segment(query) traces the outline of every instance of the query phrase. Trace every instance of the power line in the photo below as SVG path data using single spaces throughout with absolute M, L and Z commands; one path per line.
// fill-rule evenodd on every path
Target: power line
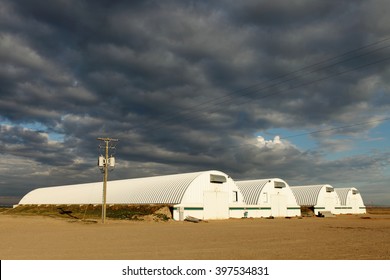
M 315 80 L 299 84 L 300 85 L 293 86 L 288 88 L 283 91 L 275 92 L 277 93 L 272 93 L 267 95 L 261 96 L 261 99 L 270 97 L 272 96 L 281 94 L 287 91 L 290 91 L 301 87 L 306 86 L 319 82 L 327 80 L 331 78 L 343 75 L 347 73 L 351 72 L 377 64 L 390 60 L 390 55 L 389 57 L 383 58 L 383 59 L 368 63 L 346 70 L 336 73 L 330 75 L 325 77 L 319 78 Z M 247 103 L 251 101 L 246 101 L 241 103 L 239 104 L 242 104 Z
M 282 139 L 286 139 L 304 136 L 309 135 L 320 134 L 318 133 L 326 132 L 335 131 L 348 128 L 367 125 L 369 124 L 388 121 L 390 120 L 390 117 L 385 117 L 387 118 L 378 119 L 365 122 L 355 123 L 350 125 L 340 126 L 335 127 L 326 129 L 311 131 L 309 132 L 292 135 L 286 136 L 279 136 L 281 140 Z M 214 151 L 224 150 L 249 146 L 256 146 L 256 144 L 250 143 L 242 143 L 244 144 L 231 145 L 223 147 L 220 146 L 220 147 L 212 149 Z
M 389 37 L 384 39 L 362 47 L 349 51 L 337 56 L 309 65 L 267 81 L 264 81 L 253 85 L 230 93 L 224 96 L 211 99 L 206 102 L 202 102 L 173 114 L 167 115 L 164 119 L 137 126 L 135 128 L 149 129 L 154 126 L 153 131 L 162 130 L 162 126 L 156 127 L 157 124 L 162 124 L 167 123 L 173 119 L 180 118 L 180 121 L 193 120 L 201 118 L 199 115 L 193 115 L 194 112 L 201 112 L 219 105 L 227 103 L 234 99 L 251 95 L 257 95 L 262 92 L 264 94 L 255 98 L 258 100 L 263 99 L 282 94 L 289 91 L 323 81 L 355 71 L 388 61 L 390 57 L 386 57 L 358 65 L 348 67 L 347 63 L 351 62 L 359 58 L 365 57 L 381 51 L 390 47 L 390 45 L 380 45 L 390 40 Z M 311 135 L 327 131 L 331 131 L 364 125 L 371 123 L 383 121 L 388 121 L 390 117 L 372 121 L 341 126 L 324 130 L 320 130 L 283 137 L 280 139 L 285 139 L 307 135 Z M 290 82 L 299 81 L 298 78 L 304 78 L 314 73 L 318 73 L 327 69 L 327 75 L 295 84 L 289 86 L 281 89 L 279 87 Z M 209 147 L 213 150 L 236 148 L 255 144 L 242 144 L 215 148 Z M 338 66 L 343 66 L 344 70 L 331 73 L 328 70 L 334 69 Z M 235 104 L 240 105 L 253 101 L 251 100 L 244 100 Z M 267 93 L 265 90 L 276 89 L 276 92 Z M 226 108 L 218 108 L 212 111 L 217 112 Z M 199 107 L 201 107 L 197 110 L 191 110 Z
M 283 84 L 289 82 L 296 80 L 300 77 L 304 77 L 305 75 L 314 73 L 320 70 L 324 70 L 341 64 L 355 59 L 358 58 L 371 54 L 390 47 L 390 45 L 387 45 L 369 52 L 362 54 L 340 61 L 336 62 L 332 64 L 320 67 L 321 68 L 314 69 L 308 72 L 304 75 L 303 74 L 284 80 L 278 82 L 262 88 L 260 88 L 253 92 L 248 92 L 238 95 L 239 96 L 238 97 L 243 96 L 254 95 L 258 93 L 263 90 L 269 89 Z M 305 67 L 301 69 L 296 71 L 295 71 L 283 76 L 284 77 L 290 76 L 293 74 L 298 73 L 302 71 L 302 69 L 306 69 L 310 67 Z M 218 103 L 212 104 L 215 105 L 220 105 L 228 102 L 233 99 L 237 97 L 236 95 L 234 95 L 234 98 L 229 98 L 228 100 Z M 277 80 L 277 78 L 270 80 L 271 81 Z M 318 66 L 318 63 L 314 64 Z M 233 94 L 229 94 L 228 96 L 232 95 Z
M 310 74 L 336 66 L 374 53 L 390 47 L 390 45 L 382 46 L 373 50 L 369 50 L 369 48 L 390 40 L 390 38 L 386 38 L 384 39 L 355 49 L 322 61 L 309 65 L 272 79 L 258 83 L 253 85 L 230 93 L 224 96 L 211 99 L 206 102 L 199 103 L 176 113 L 168 115 L 164 118 L 139 127 L 145 129 L 156 126 L 158 124 L 163 124 L 179 117 L 183 120 L 190 120 L 200 118 L 198 116 L 189 115 L 195 112 L 207 111 L 205 110 L 227 103 L 236 98 L 258 94 L 265 90 L 271 89 L 289 82 L 296 80 L 301 77 L 304 77 Z M 359 69 L 373 65 L 387 60 L 387 58 L 372 63 L 368 63 L 321 79 L 291 87 L 287 90 L 293 89 L 310 84 Z M 281 92 L 265 95 L 259 97 L 260 99 L 267 98 L 274 95 L 280 94 Z M 340 59 L 356 52 L 356 55 L 342 60 L 338 60 Z M 264 86 L 259 88 L 259 86 L 275 81 L 276 83 Z M 363 50 L 368 50 L 368 52 L 362 53 L 357 53 Z M 294 76 L 285 80 L 280 80 L 290 76 Z M 190 110 L 198 107 L 202 107 L 198 110 Z M 212 103 L 219 100 L 224 100 L 217 103 Z M 157 130 L 161 129 L 161 126 L 154 129 Z M 325 64 L 333 61 L 337 61 L 330 64 Z M 299 73 L 304 72 L 296 76 L 292 75 Z M 251 101 L 246 101 L 239 104 L 247 103 Z M 212 111 L 215 112 L 220 111 L 221 109 Z M 304 70 L 311 70 L 305 73 Z M 206 107 L 202 105 L 207 105 Z
M 299 137 L 307 135 L 311 135 L 320 133 L 325 132 L 335 131 L 343 129 L 348 128 L 359 126 L 361 126 L 374 123 L 386 121 L 390 120 L 390 117 L 386 117 L 386 118 L 369 121 L 365 122 L 357 123 L 349 125 L 335 127 L 327 129 L 312 131 L 310 132 L 293 135 L 288 136 L 284 137 L 280 137 L 280 139 L 285 139 Z
M 266 94 L 257 98 L 257 100 L 263 99 L 278 95 L 283 94 L 289 91 L 317 83 L 323 81 L 352 72 L 361 69 L 378 64 L 382 63 L 386 61 L 390 60 L 390 57 L 385 57 L 385 58 L 375 61 L 360 65 L 350 69 L 335 73 L 331 74 L 327 76 L 323 77 L 307 82 L 302 83 L 297 85 L 291 86 L 288 88 L 272 93 Z M 199 119 L 202 117 L 198 115 L 199 116 L 191 116 L 188 118 L 181 118 L 181 121 L 186 120 L 194 120 Z M 245 101 L 238 103 L 237 101 L 235 105 L 243 105 L 243 104 L 251 102 L 253 100 L 245 100 Z M 223 110 L 226 108 L 218 108 L 220 109 L 216 109 L 212 112 L 218 112 Z M 153 129 L 153 131 L 157 131 L 162 129 L 162 127 L 157 127 Z

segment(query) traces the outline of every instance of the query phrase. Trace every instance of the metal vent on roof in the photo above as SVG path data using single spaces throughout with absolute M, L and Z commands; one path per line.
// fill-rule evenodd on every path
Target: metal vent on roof
M 226 177 L 222 175 L 210 174 L 210 182 L 213 183 L 217 183 L 221 184 L 227 182 L 227 181 Z
M 285 188 L 286 186 L 286 184 L 284 182 L 274 181 L 274 187 L 277 188 Z
M 334 190 L 334 188 L 330 187 L 326 187 L 326 192 L 333 192 Z

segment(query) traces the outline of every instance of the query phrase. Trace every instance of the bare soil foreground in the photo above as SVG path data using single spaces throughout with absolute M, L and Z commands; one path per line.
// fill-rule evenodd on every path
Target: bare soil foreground
M 17 259 L 38 259 L 42 260 L 63 259 L 67 260 L 98 259 L 106 260 L 135 259 L 216 259 L 221 260 L 234 259 L 299 260 L 382 259 L 390 260 L 390 210 L 385 211 L 372 211 L 365 215 L 342 215 L 330 218 L 306 217 L 302 218 L 248 219 L 235 219 L 195 223 L 171 221 L 138 221 L 108 220 L 106 224 L 85 222 L 77 220 L 39 216 L 10 215 L 5 212 L 0 213 L 0 259 L 6 260 Z

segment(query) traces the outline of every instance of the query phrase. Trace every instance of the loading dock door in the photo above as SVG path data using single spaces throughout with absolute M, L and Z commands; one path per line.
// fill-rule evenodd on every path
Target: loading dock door
M 227 192 L 218 192 L 206 191 L 208 192 L 204 192 L 203 196 L 204 200 L 204 219 L 228 219 L 229 217 L 229 196 Z

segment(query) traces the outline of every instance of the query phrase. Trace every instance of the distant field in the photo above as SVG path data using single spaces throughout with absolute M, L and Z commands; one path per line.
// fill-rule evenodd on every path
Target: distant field
M 380 207 L 381 206 L 373 207 L 375 206 L 371 206 L 366 208 L 367 212 L 367 213 L 372 214 L 390 214 L 390 207 L 384 207 L 386 206 Z

